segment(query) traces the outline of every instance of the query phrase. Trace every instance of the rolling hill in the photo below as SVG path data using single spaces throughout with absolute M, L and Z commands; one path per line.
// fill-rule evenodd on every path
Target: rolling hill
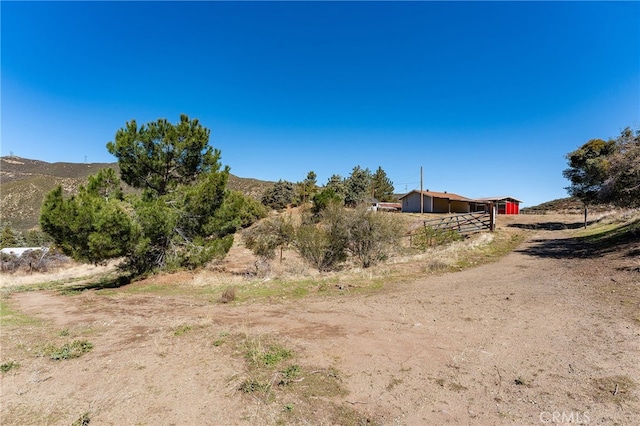
M 567 197 L 565 198 L 557 199 L 545 202 L 538 205 L 521 209 L 521 214 L 542 214 L 550 212 L 559 213 L 567 213 L 582 214 L 584 209 L 582 201 L 575 197 Z M 593 205 L 589 206 L 589 211 L 593 213 L 598 212 L 607 212 L 615 209 L 614 206 L 606 204 L 602 204 L 598 205 Z
M 79 187 L 87 181 L 88 176 L 96 173 L 102 168 L 111 168 L 118 170 L 118 163 L 70 163 L 64 162 L 50 163 L 38 160 L 28 159 L 15 156 L 0 157 L 0 222 L 2 227 L 7 225 L 17 230 L 22 231 L 32 229 L 38 226 L 41 205 L 47 193 L 60 184 L 66 194 L 72 194 L 77 193 Z M 255 179 L 238 177 L 230 174 L 228 185 L 230 189 L 236 190 L 254 198 L 260 199 L 265 189 L 273 183 Z

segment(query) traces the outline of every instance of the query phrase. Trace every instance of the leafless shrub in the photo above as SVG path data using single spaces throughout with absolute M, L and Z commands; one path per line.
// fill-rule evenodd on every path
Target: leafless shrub
M 426 265 L 426 270 L 430 272 L 444 272 L 448 270 L 449 270 L 450 266 L 449 264 L 441 260 L 433 259 L 435 260 L 430 260 Z
M 247 248 L 251 250 L 258 259 L 255 264 L 257 274 L 261 276 L 269 276 L 271 269 L 271 263 L 276 256 L 276 250 L 279 249 L 280 253 L 280 262 L 282 262 L 283 250 L 292 242 L 294 231 L 293 225 L 289 216 L 277 216 L 262 221 L 248 229 L 243 234 L 243 239 Z
M 16 271 L 21 265 L 20 259 L 18 256 L 2 253 L 1 255 L 1 268 L 2 272 L 8 272 L 12 273 Z
M 267 277 L 270 275 L 271 271 L 271 263 L 269 259 L 262 258 L 258 258 L 254 263 L 254 265 L 256 269 L 256 275 L 260 277 Z
M 235 300 L 236 298 L 236 292 L 235 287 L 230 287 L 225 290 L 222 294 L 220 298 L 220 302 L 223 303 L 229 303 Z
M 68 264 L 71 260 L 66 256 L 56 252 L 37 250 L 30 250 L 19 256 L 3 253 L 0 258 L 1 263 L 0 270 L 4 272 L 14 273 L 19 272 L 47 272 L 51 270 Z

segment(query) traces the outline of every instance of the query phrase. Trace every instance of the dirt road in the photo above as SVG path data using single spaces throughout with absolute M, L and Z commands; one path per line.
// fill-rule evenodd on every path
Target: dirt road
M 564 424 L 640 425 L 640 274 L 635 268 L 637 245 L 622 251 L 583 253 L 570 237 L 575 232 L 565 223 L 538 220 L 518 250 L 491 264 L 409 282 L 389 284 L 380 291 L 366 294 L 348 293 L 279 302 L 223 305 L 189 297 L 126 293 L 107 296 L 88 291 L 71 297 L 48 292 L 15 292 L 8 301 L 14 309 L 43 320 L 45 324 L 29 323 L 4 328 L 2 335 L 2 363 L 14 358 L 21 366 L 2 375 L 2 424 L 70 424 L 86 413 L 95 425 L 274 424 L 278 423 L 331 424 L 342 418 L 354 419 L 353 423 L 424 425 L 455 424 Z M 290 348 L 309 376 L 318 371 L 333 371 L 344 391 L 328 396 L 334 415 L 292 399 L 291 394 L 266 400 L 238 390 L 239 383 L 246 378 L 246 360 L 231 343 L 233 335 L 270 336 Z M 80 358 L 62 361 L 33 356 L 42 340 L 56 342 L 73 338 L 90 340 L 95 348 Z M 355 413 L 355 417 L 334 417 L 342 409 Z M 305 393 L 302 378 L 297 392 Z

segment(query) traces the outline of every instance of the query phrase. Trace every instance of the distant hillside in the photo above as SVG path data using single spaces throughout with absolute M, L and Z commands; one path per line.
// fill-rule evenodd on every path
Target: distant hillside
M 60 184 L 66 194 L 76 194 L 79 186 L 86 183 L 88 176 L 96 173 L 102 168 L 112 168 L 118 170 L 117 163 L 68 163 L 64 162 L 52 163 L 12 156 L 0 157 L 0 222 L 3 226 L 8 225 L 17 230 L 27 230 L 38 226 L 41 205 L 46 194 Z M 256 199 L 260 199 L 265 189 L 274 183 L 250 178 L 242 178 L 230 174 L 228 188 L 241 192 Z
M 526 214 L 542 214 L 546 212 L 563 213 L 574 213 L 579 214 L 583 213 L 583 209 L 584 207 L 582 201 L 575 197 L 565 197 L 567 198 L 556 199 L 534 206 L 521 209 L 521 213 Z M 611 210 L 614 207 L 607 205 L 596 205 L 588 207 L 591 212 L 602 212 Z
M 230 173 L 228 183 L 228 188 L 238 191 L 257 200 L 261 200 L 263 193 L 267 188 L 272 186 L 275 182 L 258 180 L 258 179 L 239 177 L 238 177 Z

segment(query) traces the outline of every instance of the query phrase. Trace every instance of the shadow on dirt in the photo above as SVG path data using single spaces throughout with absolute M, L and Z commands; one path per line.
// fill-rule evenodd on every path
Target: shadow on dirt
M 636 221 L 617 228 L 591 236 L 560 239 L 542 240 L 533 240 L 534 245 L 527 248 L 516 250 L 518 252 L 545 258 L 568 259 L 599 257 L 611 253 L 618 253 L 623 257 L 637 259 L 640 255 L 640 221 Z M 533 228 L 555 230 L 555 228 Z M 624 269 L 633 270 L 638 268 L 631 267 Z M 554 222 L 547 226 L 556 226 Z M 567 230 L 576 228 L 563 228 Z
M 525 224 L 510 224 L 506 226 L 524 229 L 555 231 L 583 228 L 584 226 L 584 222 L 565 223 L 563 222 L 537 222 L 539 223 Z M 588 221 L 586 225 L 591 225 L 597 221 Z
M 96 281 L 89 281 L 72 285 L 66 286 L 63 291 L 66 293 L 72 293 L 81 292 L 87 290 L 95 290 L 112 289 L 121 287 L 131 283 L 132 279 L 130 275 L 120 275 L 116 276 L 104 277 Z

